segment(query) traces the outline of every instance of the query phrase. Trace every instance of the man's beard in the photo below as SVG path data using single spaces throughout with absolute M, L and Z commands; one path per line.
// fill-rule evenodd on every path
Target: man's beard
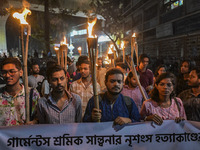
M 60 85 L 56 87 L 55 86 L 54 92 L 58 93 L 62 93 L 65 89 L 64 86 L 60 86 Z M 62 87 L 62 89 L 59 89 L 59 87 Z
M 39 71 L 37 72 L 33 71 L 33 73 L 32 71 L 33 75 L 39 75 Z
M 82 77 L 82 79 L 86 79 L 91 75 L 89 75 L 85 77 Z
M 116 95 L 120 94 L 123 89 L 122 87 L 121 90 L 118 92 L 112 92 L 108 87 L 107 90 L 111 95 Z
M 191 85 L 189 85 L 189 87 L 194 88 L 198 88 L 200 85 L 198 82 L 196 83 L 195 83 Z

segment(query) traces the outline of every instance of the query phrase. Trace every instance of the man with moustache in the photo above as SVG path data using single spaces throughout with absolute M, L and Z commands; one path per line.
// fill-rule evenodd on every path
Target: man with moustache
M 25 109 L 25 90 L 23 84 L 20 84 L 20 78 L 23 74 L 21 63 L 19 59 L 11 57 L 5 59 L 2 63 L 1 70 L 1 75 L 4 79 L 6 86 L 1 88 L 0 89 L 0 126 L 10 126 L 21 125 L 25 123 L 26 122 Z M 35 118 L 36 106 L 38 100 L 40 96 L 36 89 L 34 89 L 30 90 L 30 88 L 28 89 L 33 93 L 31 98 L 32 100 L 31 112 L 30 113 L 34 120 L 26 123 L 29 124 L 33 124 L 37 123 L 36 119 L 33 118 Z
M 188 120 L 196 121 L 200 121 L 200 70 L 199 68 L 195 68 L 193 69 L 192 69 L 189 75 L 188 82 L 188 84 L 191 88 L 180 93 L 178 96 L 183 102 L 184 107 L 185 109 L 186 115 Z
M 47 98 L 43 97 L 39 99 L 37 107 L 37 117 L 40 125 L 41 124 L 59 124 L 68 123 L 81 122 L 82 117 L 81 102 L 80 96 L 76 94 L 68 92 L 66 89 L 67 82 L 67 78 L 65 69 L 58 65 L 48 68 L 47 73 L 47 77 L 48 81 L 52 88 L 52 90 L 50 94 Z
M 77 94 L 81 97 L 82 101 L 82 115 L 84 114 L 87 104 L 87 103 L 92 96 L 93 96 L 93 86 L 91 78 L 90 69 L 90 63 L 89 61 L 85 59 L 80 62 L 80 69 L 81 77 L 80 79 L 73 82 L 72 83 L 70 86 L 70 91 Z M 97 82 L 97 90 L 99 94 L 100 92 L 100 86 Z
M 42 82 L 44 80 L 44 76 L 40 75 L 39 76 L 40 69 L 38 64 L 37 63 L 33 63 L 31 66 L 31 69 L 32 75 L 28 76 L 28 83 L 29 87 L 37 88 L 39 82 Z
M 129 123 L 134 122 L 140 121 L 140 116 L 137 107 L 132 99 L 124 96 L 121 93 L 123 87 L 124 75 L 122 71 L 116 68 L 111 68 L 113 69 L 108 70 L 105 77 L 105 84 L 107 88 L 107 92 L 106 92 L 102 95 L 100 95 L 99 100 L 100 98 L 99 105 L 99 109 L 95 108 L 94 107 L 94 97 L 91 98 L 88 103 L 87 106 L 83 120 L 83 122 L 96 122 L 99 118 L 101 122 L 114 121 L 114 124 L 118 124 L 121 125 Z

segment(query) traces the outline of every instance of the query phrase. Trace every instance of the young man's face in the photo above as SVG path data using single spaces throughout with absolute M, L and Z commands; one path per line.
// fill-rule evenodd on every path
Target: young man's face
M 5 81 L 7 86 L 11 86 L 16 84 L 19 83 L 19 80 L 22 75 L 23 75 L 23 71 L 16 68 L 15 64 L 5 64 L 2 68 L 2 75 Z
M 118 94 L 122 91 L 123 87 L 123 75 L 121 74 L 112 74 L 114 75 L 109 75 L 107 81 L 105 81 L 105 84 L 109 93 L 113 95 L 117 95 Z
M 81 76 L 82 78 L 86 78 L 89 77 L 90 73 L 90 68 L 89 64 L 82 63 L 80 66 L 80 70 Z
M 140 63 L 139 67 L 142 69 L 144 68 L 148 68 L 147 67 L 149 63 L 149 58 L 145 57 Z
M 39 70 L 40 71 L 39 65 L 34 65 L 33 64 L 32 69 L 33 74 L 39 74 Z
M 49 84 L 50 83 L 52 87 L 54 92 L 61 93 L 64 91 L 65 91 L 65 90 L 67 83 L 67 78 L 64 71 L 63 70 L 59 70 L 61 71 L 54 72 L 49 80 Z
M 196 70 L 192 70 L 189 75 L 188 81 L 188 85 L 192 87 L 199 87 L 200 85 L 200 80 L 197 75 Z
M 100 58 L 98 61 L 98 66 L 101 67 L 102 67 L 102 60 Z

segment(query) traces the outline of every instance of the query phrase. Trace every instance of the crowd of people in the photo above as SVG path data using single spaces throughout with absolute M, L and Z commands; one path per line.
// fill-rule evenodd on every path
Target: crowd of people
M 116 124 L 120 125 L 142 121 L 152 121 L 160 126 L 164 120 L 174 120 L 178 123 L 184 120 L 200 121 L 200 68 L 196 65 L 194 61 L 184 60 L 181 64 L 180 73 L 177 77 L 172 73 L 168 72 L 167 67 L 163 64 L 157 67 L 156 71 L 153 73 L 148 67 L 150 59 L 147 54 L 141 54 L 139 58 L 139 65 L 136 66 L 137 74 L 132 73 L 126 63 L 120 62 L 116 62 L 116 67 L 110 68 L 104 68 L 103 59 L 98 57 L 97 72 L 97 87 L 99 102 L 99 109 L 95 108 L 92 78 L 90 66 L 90 62 L 87 56 L 80 56 L 76 63 L 68 57 L 68 70 L 66 70 L 52 60 L 47 63 L 46 68 L 46 75 L 41 75 L 40 67 L 37 62 L 33 62 L 30 66 L 30 74 L 28 77 L 30 109 L 30 121 L 27 122 L 25 107 L 25 90 L 22 79 L 23 75 L 22 64 L 18 58 L 11 57 L 5 58 L 1 65 L 1 75 L 5 84 L 0 90 L 0 126 L 10 126 L 26 124 L 30 125 L 37 124 L 60 124 L 69 123 L 92 122 L 103 122 L 112 121 Z M 136 81 L 138 77 L 142 87 L 140 89 Z M 141 89 L 145 92 L 142 95 Z

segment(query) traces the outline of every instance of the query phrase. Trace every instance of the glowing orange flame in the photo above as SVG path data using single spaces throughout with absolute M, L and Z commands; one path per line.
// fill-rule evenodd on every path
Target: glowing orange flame
M 136 37 L 136 35 L 137 34 L 133 33 L 132 37 Z
M 112 44 L 111 43 L 110 48 L 113 48 L 115 46 Z
M 80 47 L 78 47 L 78 51 L 81 51 L 83 49 Z
M 28 22 L 26 22 L 26 19 L 27 15 L 31 15 L 31 11 L 30 10 L 25 8 L 22 13 L 15 12 L 13 15 L 14 18 L 19 19 L 21 24 L 28 24 Z
M 59 47 L 55 46 L 54 45 L 54 49 L 55 51 L 59 50 Z
M 108 54 L 113 54 L 113 52 L 109 46 L 109 49 Z
M 90 38 L 94 38 L 94 36 L 92 34 L 93 27 L 96 23 L 97 19 L 96 17 L 91 23 L 89 21 L 88 24 L 88 37 Z
M 121 47 L 123 50 L 124 46 L 124 41 L 122 41 L 121 43 Z
M 60 42 L 60 45 L 67 45 L 67 41 L 65 36 L 64 35 L 63 41 Z

